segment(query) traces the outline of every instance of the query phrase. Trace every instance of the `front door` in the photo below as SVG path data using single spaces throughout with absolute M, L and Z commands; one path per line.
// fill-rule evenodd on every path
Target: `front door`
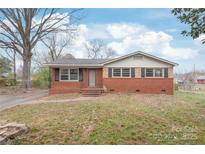
M 89 87 L 95 87 L 96 78 L 96 74 L 95 70 L 89 70 Z

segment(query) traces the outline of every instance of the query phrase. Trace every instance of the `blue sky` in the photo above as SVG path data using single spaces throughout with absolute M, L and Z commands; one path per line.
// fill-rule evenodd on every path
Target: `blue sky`
M 94 39 L 102 39 L 106 42 L 108 46 L 113 48 L 116 50 L 123 50 L 118 52 L 119 56 L 120 55 L 126 54 L 134 51 L 141 50 L 173 61 L 178 63 L 179 65 L 175 70 L 182 71 L 188 71 L 192 69 L 195 63 L 197 69 L 204 69 L 205 59 L 204 45 L 201 45 L 200 40 L 193 40 L 189 37 L 184 37 L 179 33 L 183 30 L 189 28 L 188 26 L 181 23 L 176 17 L 172 15 L 170 9 L 84 9 L 82 13 L 84 15 L 83 19 L 79 22 L 82 33 L 81 38 L 78 44 L 83 43 L 83 41 L 86 41 Z M 81 46 L 79 44 L 78 47 L 74 47 L 74 50 Z M 79 54 L 73 54 L 76 55 L 84 55 L 79 52 Z

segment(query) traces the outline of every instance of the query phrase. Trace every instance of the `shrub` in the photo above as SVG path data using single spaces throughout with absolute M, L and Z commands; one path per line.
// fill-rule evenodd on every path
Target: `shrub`
M 6 84 L 6 80 L 2 78 L 0 78 L 0 86 L 5 86 Z
M 174 85 L 174 88 L 176 91 L 179 90 L 179 86 L 176 82 Z
M 49 86 L 50 79 L 49 78 L 49 68 L 41 68 L 35 72 L 32 77 L 32 86 L 38 88 L 48 88 Z
M 13 86 L 17 85 L 17 83 L 14 79 L 4 78 L 0 78 L 0 85 L 1 87 L 6 86 Z

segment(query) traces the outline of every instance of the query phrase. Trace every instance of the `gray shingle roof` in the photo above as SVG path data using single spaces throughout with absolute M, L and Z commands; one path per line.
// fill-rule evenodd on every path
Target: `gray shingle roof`
M 60 59 L 53 62 L 51 62 L 44 65 L 47 66 L 45 65 L 50 66 L 59 66 L 57 65 L 66 66 L 102 66 L 116 61 L 121 60 L 125 58 L 139 54 L 140 55 L 146 56 L 163 62 L 170 64 L 174 66 L 177 66 L 178 64 L 159 57 L 157 57 L 153 55 L 139 51 L 125 55 L 117 58 L 111 59 L 77 59 L 79 58 L 73 59 Z
M 92 65 L 104 63 L 106 61 L 108 61 L 108 59 L 80 59 L 76 58 L 78 59 L 59 59 L 53 62 L 50 62 L 50 64 L 69 64 L 67 65 L 72 64 L 94 64 Z

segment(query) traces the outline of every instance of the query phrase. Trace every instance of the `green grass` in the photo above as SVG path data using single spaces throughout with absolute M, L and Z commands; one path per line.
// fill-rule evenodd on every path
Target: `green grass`
M 69 103 L 47 103 L 18 106 L 4 111 L 0 112 L 1 119 L 11 122 L 25 123 L 30 127 L 30 131 L 10 142 L 10 144 L 205 144 L 205 95 L 181 92 L 176 92 L 174 96 L 162 95 L 140 94 L 109 94 L 92 101 L 85 101 Z

